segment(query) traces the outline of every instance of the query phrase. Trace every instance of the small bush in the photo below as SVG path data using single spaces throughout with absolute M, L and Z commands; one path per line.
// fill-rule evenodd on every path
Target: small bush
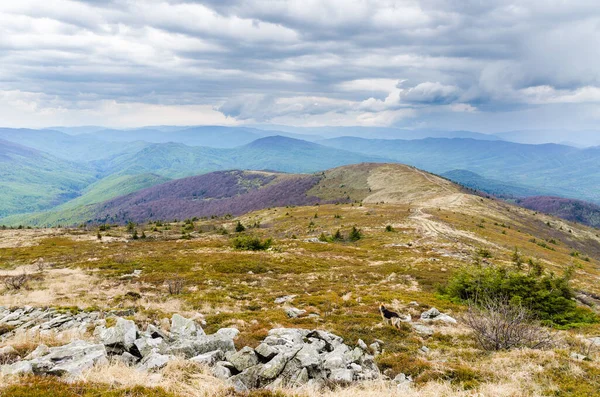
M 363 237 L 362 232 L 354 226 L 353 226 L 350 232 L 349 236 L 349 240 L 353 242 L 355 242 L 359 240 Z
M 489 351 L 497 351 L 523 347 L 537 349 L 551 346 L 553 341 L 553 335 L 535 321 L 532 313 L 524 307 L 518 304 L 511 304 L 507 298 L 492 298 L 481 302 L 477 305 L 470 305 L 468 312 L 464 317 L 465 324 L 472 329 L 475 338 L 482 349 Z
M 344 239 L 342 235 L 340 230 L 338 229 L 333 236 L 333 240 L 336 241 L 342 241 Z
M 487 267 L 469 266 L 455 273 L 445 287 L 441 288 L 440 292 L 453 301 L 473 303 L 485 302 L 496 297 L 505 297 L 512 304 L 520 305 L 529 309 L 545 324 L 563 328 L 570 328 L 582 324 L 598 322 L 597 316 L 589 310 L 577 307 L 576 303 L 573 299 L 575 295 L 570 285 L 571 272 L 567 271 L 563 277 L 558 277 L 551 274 L 544 275 L 542 270 L 536 266 L 530 266 L 528 272 L 500 267 Z
M 3 281 L 7 290 L 19 290 L 25 287 L 28 281 L 29 281 L 29 276 L 25 273 L 18 275 L 5 277 Z
M 385 231 L 388 232 L 393 232 L 394 230 L 392 226 L 391 225 L 387 225 L 385 228 Z
M 272 246 L 272 239 L 261 240 L 260 238 L 253 236 L 238 236 L 232 239 L 232 244 L 233 248 L 240 250 L 248 250 L 255 251 L 266 250 Z
M 246 230 L 246 227 L 239 221 L 238 221 L 235 228 L 235 232 L 242 232 Z
M 141 299 L 141 294 L 138 293 L 134 291 L 128 291 L 125 295 L 125 297 L 131 300 L 135 301 Z
M 183 291 L 185 284 L 185 283 L 184 279 L 178 278 L 174 278 L 166 281 L 169 295 L 180 295 Z

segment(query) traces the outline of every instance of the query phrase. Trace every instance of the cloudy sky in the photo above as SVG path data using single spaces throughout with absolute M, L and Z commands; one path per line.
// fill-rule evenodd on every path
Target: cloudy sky
M 340 125 L 393 126 L 407 128 L 466 129 L 488 132 L 516 129 L 566 128 L 571 129 L 596 129 L 600 119 L 600 9 L 597 0 L 369 0 L 210 0 L 206 1 L 162 0 L 20 0 L 0 2 L 0 125 L 15 127 L 41 127 L 55 125 L 102 125 L 120 127 L 166 124 L 240 124 L 267 123 L 303 126 Z

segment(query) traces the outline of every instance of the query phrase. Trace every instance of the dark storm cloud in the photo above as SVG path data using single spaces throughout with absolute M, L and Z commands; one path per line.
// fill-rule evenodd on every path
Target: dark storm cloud
M 5 100 L 18 105 L 23 112 L 72 115 L 71 110 L 85 108 L 100 112 L 110 103 L 110 109 L 132 103 L 167 106 L 173 111 L 178 106 L 205 106 L 230 118 L 228 122 L 247 120 L 297 124 L 388 124 L 446 127 L 435 123 L 452 122 L 448 127 L 469 128 L 469 119 L 485 120 L 488 113 L 519 112 L 534 117 L 548 117 L 543 107 L 563 103 L 583 108 L 584 121 L 591 124 L 600 117 L 589 104 L 600 102 L 600 12 L 594 0 L 459 1 L 445 0 L 338 0 L 256 1 L 214 0 L 201 1 L 157 0 L 133 1 L 57 0 L 51 3 L 40 0 L 24 0 L 0 4 L 0 80 Z M 0 115 L 10 112 L 9 103 L 0 102 Z M 558 110 L 555 117 L 569 117 Z

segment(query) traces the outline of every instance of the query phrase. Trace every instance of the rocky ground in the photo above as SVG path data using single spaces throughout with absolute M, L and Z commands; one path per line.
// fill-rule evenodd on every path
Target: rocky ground
M 149 324 L 144 331 L 139 329 L 134 322 L 114 315 L 107 318 L 115 325 L 108 327 L 104 313 L 95 312 L 72 314 L 60 313 L 52 309 L 24 308 L 0 310 L 0 324 L 7 332 L 1 336 L 5 339 L 23 333 L 33 334 L 38 333 L 45 334 L 70 330 L 75 330 L 83 337 L 89 329 L 93 328 L 92 337 L 87 340 L 78 339 L 61 346 L 51 347 L 41 344 L 25 357 L 15 356 L 16 350 L 9 345 L 0 350 L 0 357 L 4 357 L 7 364 L 0 366 L 3 376 L 25 374 L 48 375 L 62 375 L 75 380 L 85 372 L 95 366 L 108 364 L 109 360 L 116 360 L 142 371 L 154 371 L 166 366 L 168 362 L 180 357 L 202 365 L 210 366 L 215 377 L 226 380 L 238 391 L 262 387 L 276 387 L 300 385 L 310 383 L 322 385 L 328 382 L 347 384 L 358 381 L 377 379 L 380 375 L 373 356 L 380 351 L 380 344 L 376 341 L 369 347 L 360 339 L 355 347 L 345 344 L 341 337 L 324 331 L 287 328 L 272 329 L 267 336 L 256 348 L 246 347 L 236 351 L 234 340 L 240 331 L 234 328 L 223 328 L 208 336 L 199 324 L 176 314 L 172 317 L 169 331 Z

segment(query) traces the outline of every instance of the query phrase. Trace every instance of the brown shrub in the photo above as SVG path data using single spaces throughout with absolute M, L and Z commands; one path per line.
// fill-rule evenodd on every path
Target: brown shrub
M 25 287 L 28 281 L 29 281 L 29 276 L 25 273 L 21 273 L 23 274 L 12 276 L 8 276 L 3 279 L 3 281 L 7 290 L 19 290 L 24 287 Z
M 185 284 L 185 280 L 181 278 L 174 278 L 166 281 L 168 289 L 169 296 L 170 295 L 180 295 L 183 291 Z
M 477 342 L 484 350 L 491 351 L 507 350 L 524 347 L 536 349 L 548 347 L 553 344 L 553 334 L 547 329 L 537 323 L 528 309 L 520 305 L 512 304 L 506 299 L 497 298 L 484 300 L 477 306 L 471 305 L 463 319 L 465 323 L 472 331 Z

